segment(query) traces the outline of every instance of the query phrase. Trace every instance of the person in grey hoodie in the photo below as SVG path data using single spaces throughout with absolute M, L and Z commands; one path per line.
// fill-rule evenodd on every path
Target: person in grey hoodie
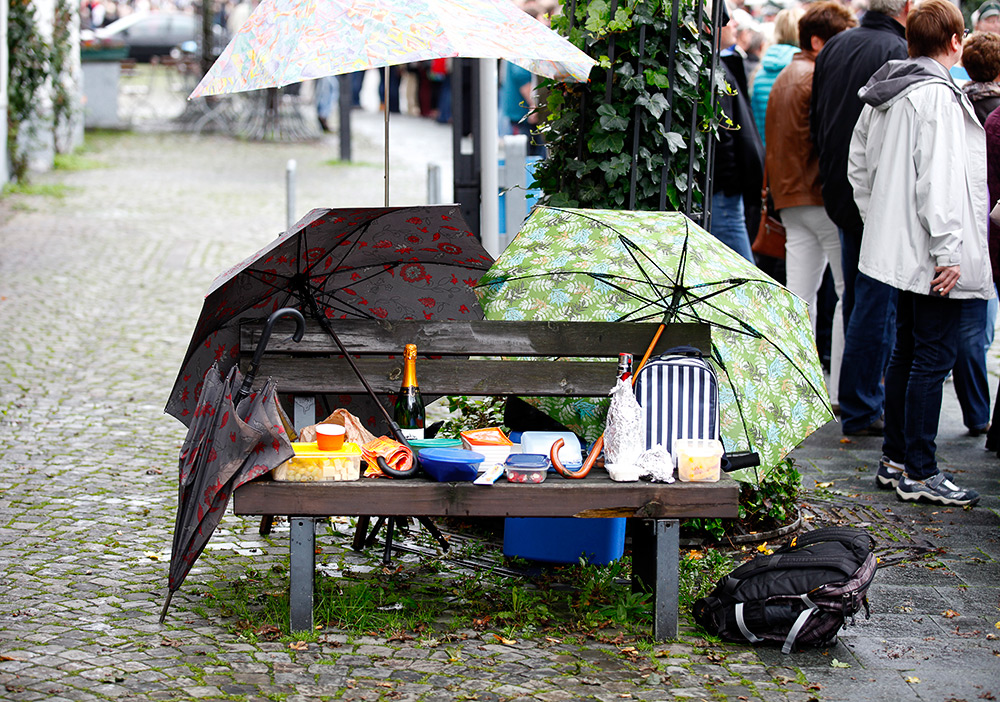
M 968 99 L 950 77 L 949 70 L 961 60 L 964 23 L 961 13 L 949 0 L 925 0 L 911 10 L 905 22 L 909 60 L 887 62 L 858 93 L 864 105 L 853 134 L 848 158 L 848 177 L 864 224 L 859 271 L 898 290 L 896 342 L 885 378 L 885 431 L 876 483 L 882 487 L 894 484 L 899 499 L 958 506 L 974 505 L 980 497 L 974 490 L 962 488 L 938 468 L 935 453 L 943 384 L 957 357 L 962 299 L 989 299 L 994 293 L 987 249 L 988 196 L 986 182 L 985 134 Z

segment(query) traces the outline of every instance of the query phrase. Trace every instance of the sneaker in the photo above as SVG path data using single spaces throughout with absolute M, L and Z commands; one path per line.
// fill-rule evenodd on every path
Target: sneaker
M 843 431 L 844 436 L 863 436 L 880 437 L 884 435 L 884 421 L 881 419 L 877 419 L 867 427 L 854 431 Z
M 947 474 L 940 472 L 923 480 L 914 480 L 902 474 L 896 488 L 897 497 L 904 501 L 921 501 L 954 506 L 973 506 L 979 501 L 979 495 L 975 490 L 958 488 Z
M 875 480 L 876 488 L 884 490 L 891 490 L 896 488 L 903 473 L 902 469 L 889 464 L 887 457 L 882 456 L 879 462 Z

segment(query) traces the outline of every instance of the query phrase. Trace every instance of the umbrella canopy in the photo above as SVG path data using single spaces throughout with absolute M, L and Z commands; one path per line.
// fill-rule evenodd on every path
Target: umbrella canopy
M 225 374 L 239 359 L 239 323 L 264 319 L 283 306 L 297 308 L 308 318 L 320 315 L 327 321 L 341 319 L 482 319 L 482 312 L 472 288 L 493 260 L 469 230 L 456 205 L 384 208 L 314 209 L 274 242 L 219 276 L 211 285 L 165 410 L 186 424 L 191 422 L 203 379 L 214 363 Z
M 510 0 L 263 0 L 189 97 L 193 98 L 281 86 L 309 79 L 381 67 L 448 57 L 507 59 L 536 74 L 560 80 L 587 81 L 590 69 L 596 62 L 550 28 L 525 13 Z
M 170 597 L 180 586 L 221 520 L 232 492 L 241 485 L 275 468 L 294 454 L 278 413 L 274 382 L 269 380 L 261 391 L 234 406 L 233 401 L 242 378 L 237 368 L 232 367 L 225 379 L 215 365 L 206 376 L 180 455 L 178 503 L 168 580 L 169 594 L 160 619 L 165 616 Z
M 559 209 L 539 207 L 529 216 L 518 235 L 480 282 L 476 290 L 487 318 L 511 320 L 562 320 L 704 322 L 712 325 L 713 359 L 719 370 L 722 436 L 728 452 L 752 451 L 760 454 L 762 475 L 816 429 L 833 419 L 805 303 L 680 213 Z

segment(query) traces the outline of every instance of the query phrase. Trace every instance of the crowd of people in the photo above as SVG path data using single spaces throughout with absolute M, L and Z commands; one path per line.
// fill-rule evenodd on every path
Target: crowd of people
M 935 446 L 944 382 L 950 373 L 970 436 L 987 435 L 987 448 L 1000 448 L 1000 427 L 994 427 L 1000 403 L 991 412 L 986 361 L 995 323 L 1000 234 L 988 217 L 1000 194 L 1000 8 L 1000 1 L 988 0 L 973 13 L 970 32 L 959 9 L 947 0 L 871 0 L 865 9 L 825 0 L 787 7 L 754 6 L 728 4 L 718 36 L 724 74 L 734 93 L 723 97 L 722 109 L 735 124 L 720 136 L 712 208 L 712 234 L 752 261 L 765 182 L 770 211 L 776 211 L 786 230 L 784 265 L 757 257 L 759 264 L 783 276 L 788 287 L 807 302 L 817 332 L 825 310 L 830 330 L 830 396 L 845 435 L 883 436 L 883 454 L 875 479 L 878 487 L 895 490 L 899 498 L 959 506 L 976 504 L 978 493 L 961 487 L 936 465 Z

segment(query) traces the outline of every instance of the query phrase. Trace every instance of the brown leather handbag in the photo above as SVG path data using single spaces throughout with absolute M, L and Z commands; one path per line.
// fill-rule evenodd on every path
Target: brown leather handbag
M 770 214 L 768 207 L 770 198 L 766 164 L 763 176 L 763 184 L 761 194 L 761 213 L 759 229 L 752 245 L 752 252 L 778 259 L 785 259 L 785 254 L 786 231 L 784 226 L 779 219 Z

